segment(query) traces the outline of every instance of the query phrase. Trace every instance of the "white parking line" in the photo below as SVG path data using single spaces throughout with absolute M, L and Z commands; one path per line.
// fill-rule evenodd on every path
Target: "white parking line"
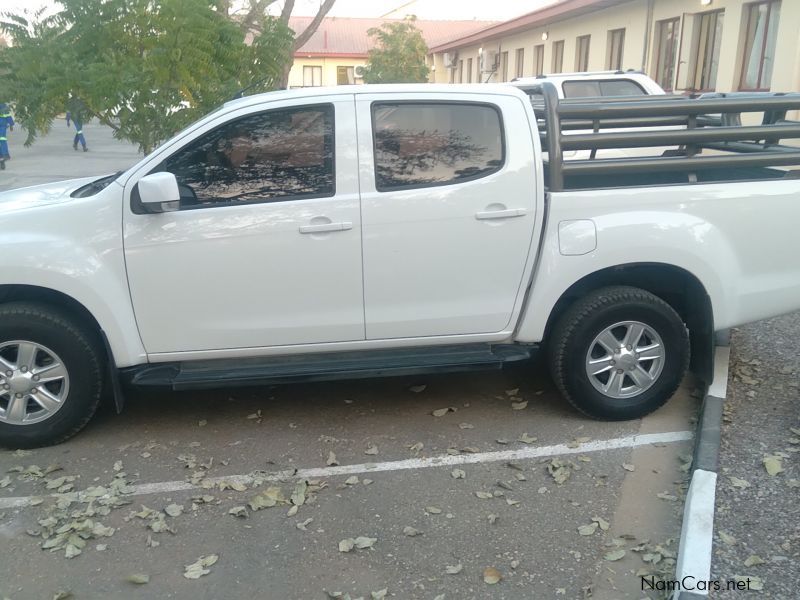
M 283 471 L 260 474 L 259 479 L 266 481 L 285 481 L 295 479 L 307 479 L 380 472 L 409 470 L 436 467 L 518 460 L 526 460 L 552 456 L 589 453 L 609 450 L 629 448 L 660 443 L 674 443 L 692 439 L 693 431 L 675 431 L 662 433 L 635 435 L 609 439 L 585 442 L 577 445 L 567 444 L 523 448 L 514 450 L 453 455 L 443 455 L 427 458 L 417 458 L 376 463 L 367 463 Z M 169 481 L 135 485 L 131 496 L 176 492 L 203 488 L 184 481 Z M 35 496 L 0 498 L 0 509 L 27 506 Z M 223 481 L 247 484 L 253 481 L 253 476 L 242 474 L 209 478 L 205 480 L 215 484 Z

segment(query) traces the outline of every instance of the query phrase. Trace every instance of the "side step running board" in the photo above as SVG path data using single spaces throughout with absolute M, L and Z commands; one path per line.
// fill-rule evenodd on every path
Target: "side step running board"
M 166 386 L 176 390 L 200 389 L 238 385 L 256 385 L 350 379 L 501 368 L 504 363 L 524 360 L 531 357 L 536 349 L 536 345 L 498 345 L 473 344 L 467 345 L 432 346 L 411 348 L 303 355 L 146 364 L 121 370 L 123 380 L 135 386 Z

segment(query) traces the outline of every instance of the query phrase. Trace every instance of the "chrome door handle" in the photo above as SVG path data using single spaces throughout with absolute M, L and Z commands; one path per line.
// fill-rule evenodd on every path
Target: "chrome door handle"
M 511 218 L 523 216 L 527 213 L 526 209 L 517 208 L 515 209 L 510 209 L 489 211 L 477 212 L 474 217 L 479 220 L 500 219 Z
M 302 234 L 308 234 L 330 232 L 352 230 L 352 222 L 339 222 L 337 223 L 328 223 L 309 225 L 300 226 L 298 231 Z

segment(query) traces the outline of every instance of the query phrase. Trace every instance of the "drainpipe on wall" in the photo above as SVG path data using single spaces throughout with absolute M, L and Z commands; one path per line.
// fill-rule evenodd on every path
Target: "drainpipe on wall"
M 642 60 L 641 71 L 646 73 L 649 62 L 650 48 L 650 42 L 651 32 L 653 28 L 654 6 L 655 0 L 648 0 L 646 23 Z

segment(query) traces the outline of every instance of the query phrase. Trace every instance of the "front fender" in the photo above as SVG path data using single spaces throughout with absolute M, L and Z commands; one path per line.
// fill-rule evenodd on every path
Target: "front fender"
M 117 365 L 123 367 L 146 362 L 146 357 L 136 325 L 127 284 L 121 236 L 121 187 L 113 184 L 95 196 L 8 212 L 2 216 L 3 233 L 0 237 L 0 284 L 32 286 L 54 290 L 72 298 L 83 306 L 93 315 L 106 335 Z

